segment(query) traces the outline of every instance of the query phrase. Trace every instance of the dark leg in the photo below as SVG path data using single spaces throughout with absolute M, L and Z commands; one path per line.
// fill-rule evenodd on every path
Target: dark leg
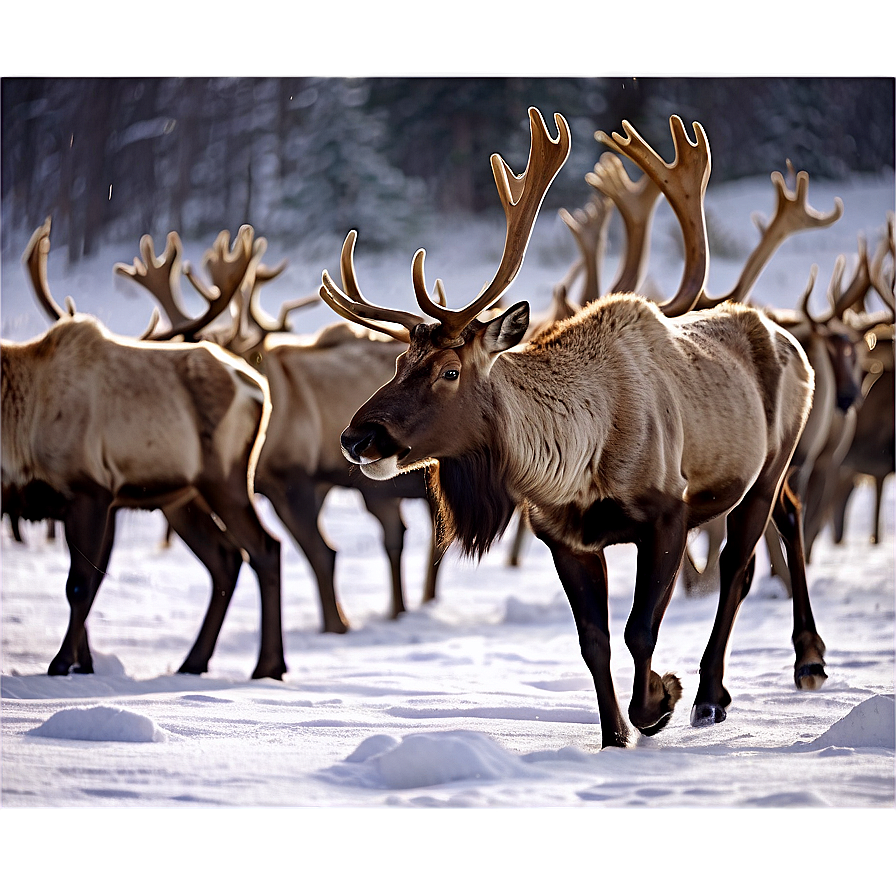
M 510 550 L 508 554 L 507 565 L 517 568 L 520 564 L 523 550 L 528 537 L 531 533 L 531 529 L 527 521 L 526 515 L 522 512 L 518 511 L 516 515 L 516 528 Z
M 206 672 L 230 602 L 235 588 L 243 560 L 241 551 L 213 520 L 208 511 L 195 500 L 187 504 L 164 510 L 169 530 L 177 533 L 184 542 L 209 571 L 212 583 L 209 605 L 198 636 L 178 672 L 190 674 L 201 674 Z
M 403 585 L 401 563 L 406 527 L 401 514 L 400 499 L 361 489 L 361 493 L 367 509 L 379 522 L 383 530 L 384 548 L 389 562 L 391 585 L 391 618 L 395 619 L 406 610 L 403 594 Z
M 817 632 L 810 604 L 805 571 L 805 562 L 803 552 L 801 510 L 798 500 L 785 480 L 774 506 L 773 519 L 784 542 L 793 585 L 793 608 L 794 626 L 792 638 L 796 653 L 794 678 L 797 688 L 805 690 L 816 690 L 822 686 L 827 677 L 824 671 L 824 659 L 825 645 Z
M 633 692 L 629 708 L 629 719 L 644 734 L 653 735 L 665 727 L 682 692 L 680 680 L 670 672 L 661 677 L 651 669 L 651 664 L 661 622 L 670 599 L 686 547 L 687 528 L 681 515 L 667 515 L 639 536 L 636 582 L 633 605 L 625 630 L 625 640 L 634 660 Z
M 610 641 L 606 562 L 603 553 L 578 554 L 561 544 L 553 542 L 539 535 L 548 544 L 562 584 L 570 603 L 578 632 L 582 656 L 593 678 L 597 696 L 602 736 L 602 747 L 624 747 L 628 744 L 629 730 L 619 707 L 612 679 L 610 665 Z
M 875 476 L 875 503 L 873 525 L 873 531 L 871 539 L 871 543 L 876 545 L 880 543 L 880 534 L 883 491 L 885 477 L 881 476 Z
M 738 609 L 747 593 L 755 565 L 755 548 L 768 523 L 777 480 L 769 481 L 769 474 L 766 470 L 765 479 L 760 478 L 740 503 L 729 513 L 727 523 L 727 541 L 720 558 L 720 598 L 712 631 L 700 665 L 700 682 L 691 715 L 691 725 L 702 726 L 724 721 L 731 698 L 723 683 L 725 654 Z
M 434 502 L 427 500 L 429 506 L 432 528 L 431 533 L 430 550 L 422 600 L 424 604 L 433 601 L 437 597 L 436 585 L 440 564 L 447 549 L 445 545 L 441 523 L 439 518 L 437 506 Z
M 60 649 L 48 668 L 48 675 L 65 675 L 71 670 L 83 673 L 93 673 L 93 666 L 86 628 L 86 620 L 106 571 L 114 539 L 114 511 L 110 509 L 111 499 L 106 493 L 89 494 L 77 494 L 67 507 L 64 520 L 65 533 L 70 555 L 70 569 L 66 584 L 66 595 L 70 608 L 70 621 Z
M 855 487 L 854 476 L 851 471 L 840 474 L 840 480 L 833 501 L 834 505 L 833 514 L 833 539 L 835 544 L 842 544 L 845 533 L 845 523 L 846 511 L 849 499 Z
M 245 468 L 236 467 L 228 480 L 205 482 L 200 489 L 203 498 L 223 522 L 228 532 L 249 556 L 249 562 L 258 579 L 261 599 L 261 642 L 258 662 L 251 678 L 269 677 L 281 680 L 286 670 L 282 639 L 280 544 L 263 526 L 256 513 L 246 486 Z
M 327 491 L 319 488 L 302 472 L 296 471 L 285 475 L 282 481 L 288 483 L 285 489 L 274 481 L 257 482 L 256 489 L 270 500 L 278 516 L 288 530 L 307 559 L 317 580 L 323 619 L 322 631 L 341 634 L 347 632 L 349 628 L 338 601 L 335 589 L 335 565 L 336 553 L 323 537 L 318 526 L 318 517 Z

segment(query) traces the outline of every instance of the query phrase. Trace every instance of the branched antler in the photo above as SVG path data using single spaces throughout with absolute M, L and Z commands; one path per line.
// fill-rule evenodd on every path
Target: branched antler
M 603 153 L 593 171 L 585 175 L 585 181 L 613 202 L 622 217 L 626 234 L 626 252 L 615 282 L 610 289 L 611 293 L 636 291 L 643 278 L 649 255 L 649 233 L 661 190 L 649 176 L 644 175 L 635 182 L 630 179 L 618 157 L 611 153 Z M 596 139 L 601 132 L 596 132 Z
M 439 321 L 439 340 L 446 345 L 457 344 L 465 327 L 480 313 L 499 300 L 510 285 L 520 269 L 536 218 L 547 190 L 568 156 L 570 147 L 570 134 L 567 122 L 559 113 L 554 115 L 559 137 L 550 137 L 540 111 L 529 108 L 531 138 L 528 164 L 522 175 L 517 176 L 498 153 L 491 156 L 492 170 L 507 222 L 504 250 L 498 270 L 493 279 L 470 304 L 456 311 L 448 309 L 441 280 L 435 282 L 437 300 L 431 299 L 425 284 L 424 266 L 425 250 L 418 250 L 412 262 L 412 280 L 418 304 L 426 314 Z M 356 234 L 353 230 L 346 239 L 341 258 L 341 271 L 344 290 L 340 290 L 325 270 L 322 274 L 321 297 L 340 315 L 409 343 L 411 329 L 426 320 L 409 312 L 384 309 L 367 302 L 358 288 L 353 265 L 353 251 Z
M 635 162 L 665 195 L 681 225 L 684 238 L 685 262 L 681 283 L 675 297 L 659 306 L 664 313 L 671 316 L 684 313 L 694 307 L 704 295 L 709 263 L 704 200 L 711 169 L 711 154 L 705 132 L 698 121 L 693 124 L 696 142 L 692 144 L 686 134 L 682 120 L 677 116 L 671 116 L 670 125 L 676 156 L 671 164 L 667 163 L 649 146 L 627 120 L 622 123 L 625 137 L 615 132 L 609 136 L 601 130 L 595 133 L 596 138 Z

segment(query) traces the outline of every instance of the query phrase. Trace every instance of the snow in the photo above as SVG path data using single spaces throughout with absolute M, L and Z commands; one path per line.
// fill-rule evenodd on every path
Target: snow
M 50 678 L 44 673 L 65 632 L 67 555 L 61 540 L 47 541 L 43 525 L 25 525 L 25 546 L 2 534 L 1 797 L 3 807 L 304 807 L 339 811 L 272 815 L 149 814 L 151 834 L 128 845 L 123 855 L 151 864 L 155 841 L 168 860 L 183 859 L 202 885 L 258 885 L 252 875 L 229 874 L 221 843 L 291 869 L 296 881 L 327 867 L 361 888 L 395 868 L 419 870 L 421 886 L 454 893 L 478 867 L 476 887 L 556 889 L 582 870 L 623 863 L 633 887 L 646 856 L 634 847 L 658 818 L 668 826 L 657 846 L 668 864 L 648 871 L 683 883 L 724 872 L 768 885 L 769 869 L 785 881 L 796 840 L 811 857 L 813 879 L 850 880 L 838 861 L 871 864 L 892 849 L 893 814 L 867 811 L 894 807 L 894 486 L 886 490 L 883 544 L 869 545 L 873 494 L 860 487 L 850 506 L 846 544 L 834 546 L 827 530 L 817 542 L 807 576 L 819 630 L 827 645 L 828 681 L 819 692 L 797 692 L 792 681 L 791 604 L 759 573 L 734 629 L 725 680 L 734 700 L 724 724 L 692 729 L 688 717 L 716 601 L 676 592 L 661 628 L 654 668 L 679 674 L 685 695 L 666 730 L 625 750 L 601 750 L 596 701 L 569 610 L 545 547 L 530 540 L 519 569 L 506 565 L 511 532 L 478 565 L 449 552 L 440 573 L 438 601 L 419 606 L 430 525 L 420 502 L 406 502 L 405 570 L 408 614 L 388 620 L 387 568 L 377 525 L 352 491 L 333 491 L 323 512 L 323 529 L 339 552 L 336 584 L 353 631 L 343 636 L 321 634 L 317 598 L 309 568 L 262 498 L 259 511 L 283 544 L 283 616 L 288 673 L 282 682 L 248 680 L 256 659 L 259 606 L 256 579 L 244 568 L 208 674 L 196 678 L 175 674 L 199 627 L 208 596 L 208 574 L 181 543 L 160 547 L 164 523 L 160 513 L 121 512 L 111 565 L 89 619 L 96 674 Z M 782 247 L 754 293 L 764 302 L 792 308 L 814 262 L 820 265 L 817 308 L 838 253 L 847 253 L 851 273 L 859 231 L 874 245 L 894 200 L 891 173 L 847 183 L 810 185 L 809 202 L 823 212 L 841 195 L 845 217 L 828 230 L 794 237 Z M 56 295 L 72 294 L 81 310 L 100 312 L 120 332 L 139 333 L 148 317 L 149 303 L 110 274 L 113 262 L 132 259 L 134 246 L 115 246 L 68 272 L 50 257 L 50 283 Z M 450 304 L 490 276 L 504 229 L 470 222 L 423 236 L 430 276 L 444 277 Z M 513 298 L 530 297 L 537 312 L 573 257 L 573 243 L 553 216 L 543 215 Z M 746 255 L 757 237 L 748 215 L 773 208 L 772 187 L 762 178 L 709 190 L 708 206 Z M 634 577 L 635 549 L 622 545 L 608 550 L 614 678 L 623 707 L 632 684 L 631 660 L 622 638 Z M 46 822 L 88 819 L 92 847 L 111 860 L 120 816 L 16 813 L 12 823 L 27 846 L 80 860 L 79 848 L 46 836 Z M 360 283 L 373 301 L 411 303 L 409 267 L 415 245 L 388 255 L 367 255 L 360 240 L 356 257 Z M 2 336 L 25 339 L 44 328 L 16 255 L 2 260 Z M 314 288 L 322 267 L 336 269 L 338 242 L 328 258 L 306 257 L 301 247 L 271 246 L 267 261 L 290 257 L 290 269 L 262 296 L 267 309 Z M 674 289 L 680 275 L 658 214 L 651 268 L 662 287 Z M 719 293 L 735 282 L 738 258 L 713 264 L 709 292 Z M 333 321 L 326 308 L 295 318 L 302 333 Z M 724 813 L 744 809 L 842 809 L 840 813 Z M 763 860 L 756 866 L 738 835 L 762 838 Z M 531 811 L 545 809 L 618 810 L 600 816 Z M 394 810 L 447 807 L 468 810 L 458 814 Z M 635 809 L 714 810 L 645 815 Z M 219 858 L 193 866 L 210 845 Z

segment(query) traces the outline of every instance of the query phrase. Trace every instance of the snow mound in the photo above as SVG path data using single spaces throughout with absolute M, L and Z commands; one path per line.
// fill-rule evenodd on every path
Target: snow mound
M 487 736 L 476 732 L 455 731 L 447 732 L 409 734 L 399 741 L 387 735 L 376 735 L 367 739 L 339 766 L 331 768 L 327 776 L 358 786 L 387 789 L 406 789 L 431 786 L 464 780 L 489 781 L 514 777 L 541 777 L 527 766 L 523 759 L 507 752 Z
M 830 728 L 811 743 L 812 748 L 834 747 L 895 749 L 896 745 L 896 718 L 893 695 L 875 695 L 855 707 L 842 719 L 833 724 Z
M 105 706 L 65 709 L 57 712 L 39 726 L 27 733 L 36 736 L 73 740 L 133 742 L 164 742 L 168 740 L 167 734 L 148 717 L 126 710 Z

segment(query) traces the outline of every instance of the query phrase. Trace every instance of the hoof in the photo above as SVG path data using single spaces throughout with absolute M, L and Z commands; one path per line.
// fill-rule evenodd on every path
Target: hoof
M 645 724 L 638 724 L 633 718 L 632 721 L 644 736 L 653 736 L 666 727 L 671 718 L 675 706 L 682 695 L 683 691 L 681 683 L 677 676 L 672 673 L 667 673 L 662 676 L 661 682 L 664 694 L 658 708 L 659 715 L 656 721 Z
M 817 690 L 821 688 L 828 677 L 824 671 L 823 666 L 818 663 L 813 663 L 804 665 L 795 670 L 794 679 L 797 688 L 801 690 Z
M 181 667 L 177 670 L 177 674 L 201 675 L 208 671 L 207 666 L 194 665 L 184 662 Z
M 64 676 L 69 674 L 73 664 L 68 660 L 57 655 L 51 662 L 46 673 L 50 676 Z
M 711 704 L 704 703 L 700 704 L 695 704 L 691 712 L 690 722 L 693 727 L 705 727 L 722 722 L 726 719 L 727 714 L 724 708 L 717 704 Z
M 321 628 L 322 633 L 345 634 L 349 631 L 349 627 L 346 622 L 340 621 L 325 623 L 322 629 Z
M 282 680 L 283 675 L 288 671 L 284 661 L 270 668 L 259 666 L 253 671 L 251 678 L 256 679 L 271 678 L 277 680 Z

